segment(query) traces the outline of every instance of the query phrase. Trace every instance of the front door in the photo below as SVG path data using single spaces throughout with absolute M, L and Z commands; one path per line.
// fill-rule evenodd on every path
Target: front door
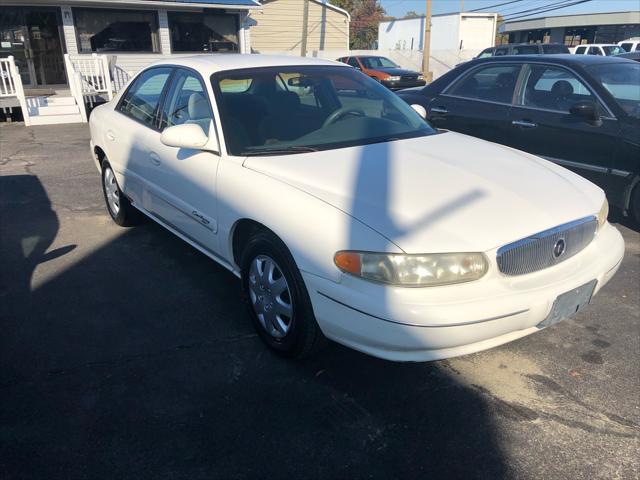
M 61 19 L 59 9 L 42 7 L 37 8 L 25 7 L 3 7 L 0 11 L 0 57 L 14 56 L 24 87 L 32 87 L 58 85 L 67 84 L 64 63 L 64 53 L 61 32 Z
M 217 237 L 217 207 L 215 194 L 217 169 L 220 157 L 212 152 L 172 147 L 162 144 L 158 133 L 150 155 L 155 156 L 156 165 L 153 174 L 153 185 L 150 185 L 156 195 L 162 199 L 163 215 L 174 227 L 189 238 L 212 252 L 218 252 Z M 204 81 L 196 71 L 178 68 L 172 78 L 172 82 L 167 92 L 160 116 L 160 131 L 171 126 L 186 124 L 198 125 L 208 135 L 215 135 L 212 111 Z
M 555 162 L 571 169 L 602 187 L 606 191 L 612 191 L 615 178 L 609 174 L 611 168 L 615 168 L 615 161 L 620 145 L 620 127 L 617 120 L 608 117 L 605 108 L 587 86 L 572 72 L 556 65 L 533 64 L 529 67 L 520 96 L 513 108 L 511 114 L 513 137 L 517 139 L 518 148 Z M 588 101 L 597 106 L 603 118 L 597 122 L 591 122 L 570 113 L 571 108 L 575 103 Z

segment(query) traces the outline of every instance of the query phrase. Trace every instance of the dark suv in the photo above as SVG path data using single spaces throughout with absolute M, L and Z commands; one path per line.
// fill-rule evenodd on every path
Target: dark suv
M 483 58 L 495 56 L 516 55 L 552 54 L 569 54 L 570 52 L 567 46 L 563 44 L 536 44 L 521 43 L 517 44 L 509 44 L 487 48 L 478 54 L 475 58 Z

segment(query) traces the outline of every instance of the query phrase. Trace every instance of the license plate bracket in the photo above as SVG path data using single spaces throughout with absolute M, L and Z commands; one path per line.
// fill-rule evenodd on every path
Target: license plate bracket
M 543 321 L 538 324 L 538 327 L 543 328 L 557 323 L 565 319 L 575 315 L 590 303 L 594 291 L 598 280 L 593 280 L 585 284 L 562 294 L 557 297 L 548 316 Z

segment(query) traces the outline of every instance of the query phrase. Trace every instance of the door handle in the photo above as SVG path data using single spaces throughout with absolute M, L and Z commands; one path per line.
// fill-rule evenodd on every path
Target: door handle
M 448 112 L 448 110 L 444 107 L 433 107 L 431 110 L 432 113 L 447 114 Z
M 107 137 L 110 141 L 114 141 L 115 139 L 115 135 L 113 131 L 109 130 L 108 130 L 106 134 Z
M 160 157 L 156 154 L 154 153 L 150 153 L 149 156 L 151 163 L 156 166 L 160 166 L 161 165 L 161 161 Z
M 524 120 L 513 120 L 511 125 L 527 128 L 534 128 L 538 126 L 537 123 L 532 122 Z

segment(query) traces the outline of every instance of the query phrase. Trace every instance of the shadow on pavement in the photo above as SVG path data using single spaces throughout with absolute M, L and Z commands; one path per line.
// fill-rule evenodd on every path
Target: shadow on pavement
M 36 176 L 0 177 L 1 315 L 0 358 L 0 477 L 5 478 L 413 478 L 501 478 L 510 476 L 484 395 L 457 382 L 443 362 L 424 364 L 393 364 L 333 345 L 306 362 L 284 361 L 262 346 L 240 301 L 238 279 L 152 222 L 129 230 L 32 291 L 31 276 L 38 263 L 70 251 L 71 245 L 55 253 L 46 253 L 58 232 L 59 222 Z

